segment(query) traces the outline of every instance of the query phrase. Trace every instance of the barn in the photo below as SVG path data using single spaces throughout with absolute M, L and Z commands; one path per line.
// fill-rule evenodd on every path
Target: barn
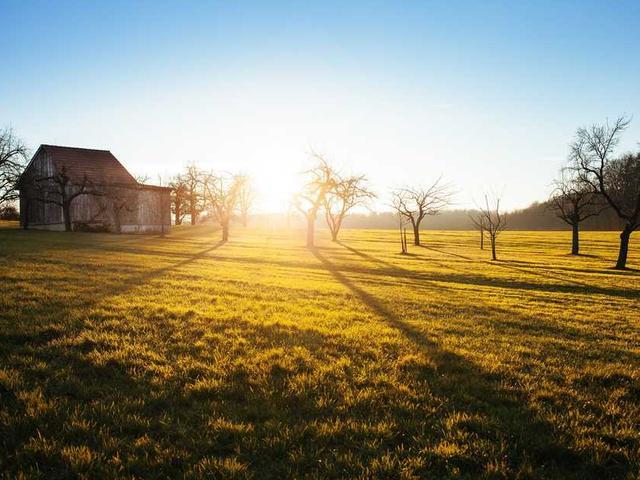
M 125 168 L 110 151 L 41 144 L 19 179 L 21 227 L 28 229 L 91 231 L 106 231 L 118 233 L 159 233 L 168 231 L 171 223 L 170 188 L 143 184 L 137 181 Z

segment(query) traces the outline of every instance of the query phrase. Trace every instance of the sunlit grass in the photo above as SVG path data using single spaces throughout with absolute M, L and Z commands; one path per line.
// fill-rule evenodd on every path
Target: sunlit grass
M 373 478 L 637 478 L 640 454 L 640 273 L 611 271 L 617 248 L 615 233 L 583 233 L 582 257 L 569 257 L 569 234 L 507 232 L 500 238 L 498 263 L 477 248 L 477 234 L 469 232 L 424 232 L 425 247 L 410 247 L 410 255 L 401 257 L 395 231 L 344 231 L 340 244 L 329 242 L 322 231 L 318 249 L 305 249 L 303 233 L 234 229 L 230 243 L 219 244 L 219 233 L 207 227 L 174 229 L 169 238 L 40 232 L 0 228 L 0 469 L 6 477 L 167 478 L 183 477 L 244 478 L 354 477 Z M 640 269 L 640 253 L 633 238 L 629 266 Z

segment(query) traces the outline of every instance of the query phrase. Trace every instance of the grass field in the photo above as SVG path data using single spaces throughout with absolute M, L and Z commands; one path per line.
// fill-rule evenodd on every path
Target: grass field
M 401 256 L 393 231 L 343 231 L 341 243 L 331 243 L 321 231 L 316 250 L 303 248 L 303 233 L 233 230 L 230 243 L 218 244 L 219 233 L 209 227 L 175 228 L 167 238 L 43 232 L 0 229 L 0 469 L 6 478 L 257 478 L 639 478 L 640 469 L 640 271 L 611 271 L 617 252 L 616 233 L 583 233 L 582 257 L 569 257 L 570 233 L 505 232 L 500 238 L 498 263 L 477 248 L 476 232 L 424 232 L 425 247 L 410 247 L 410 256 Z M 633 238 L 629 266 L 640 269 L 640 238 Z

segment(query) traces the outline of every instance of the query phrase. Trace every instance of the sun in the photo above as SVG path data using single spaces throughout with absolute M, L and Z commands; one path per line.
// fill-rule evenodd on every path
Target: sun
M 252 175 L 257 181 L 254 182 L 256 191 L 256 212 L 265 213 L 282 213 L 289 210 L 291 203 L 291 199 L 300 186 L 301 180 L 300 175 L 293 169 L 261 168 Z

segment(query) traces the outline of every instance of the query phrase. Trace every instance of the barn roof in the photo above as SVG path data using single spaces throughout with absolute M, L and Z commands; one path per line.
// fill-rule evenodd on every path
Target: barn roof
M 85 178 L 90 182 L 96 185 L 113 184 L 124 186 L 133 186 L 145 190 L 155 190 L 170 191 L 171 187 L 166 187 L 139 183 L 125 168 L 110 151 L 93 149 L 42 144 L 35 153 L 18 180 L 18 185 L 22 184 L 24 175 L 28 172 L 35 159 L 43 151 L 50 156 L 58 172 L 63 169 L 73 182 L 78 183 L 83 182 Z
M 136 180 L 117 159 L 109 150 L 100 150 L 72 147 L 49 145 L 42 144 L 40 148 L 50 155 L 55 166 L 58 171 L 64 170 L 69 177 L 75 181 L 80 182 L 85 178 L 97 184 L 105 183 L 126 184 L 138 184 Z

